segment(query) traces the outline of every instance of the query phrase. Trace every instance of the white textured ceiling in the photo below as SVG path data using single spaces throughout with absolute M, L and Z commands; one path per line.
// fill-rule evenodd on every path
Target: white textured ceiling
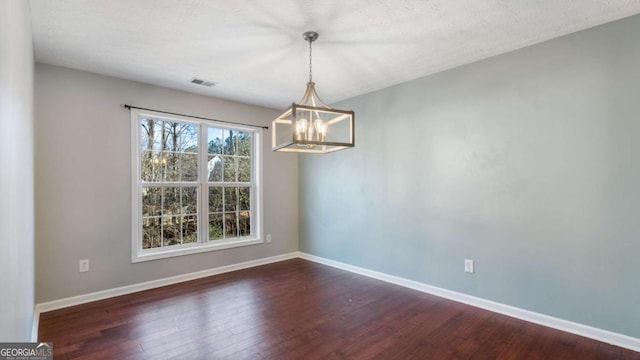
M 302 97 L 308 75 L 308 45 L 300 35 L 307 30 L 319 31 L 320 35 L 313 48 L 313 72 L 319 95 L 328 103 L 334 102 L 523 47 L 625 17 L 640 13 L 640 0 L 302 0 L 181 0 L 30 0 L 36 61 L 57 65 L 269 107 L 284 108 Z M 208 88 L 189 84 L 193 76 L 217 82 L 216 87 Z

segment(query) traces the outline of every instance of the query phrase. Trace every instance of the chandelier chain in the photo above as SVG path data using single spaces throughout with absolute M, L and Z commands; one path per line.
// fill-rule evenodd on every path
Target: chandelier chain
M 312 82 L 312 41 L 310 38 L 309 43 L 309 82 Z

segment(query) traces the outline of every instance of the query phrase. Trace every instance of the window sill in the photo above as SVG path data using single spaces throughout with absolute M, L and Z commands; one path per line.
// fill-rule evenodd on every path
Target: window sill
M 152 250 L 140 251 L 132 253 L 132 257 L 131 262 L 134 263 L 154 260 L 174 257 L 213 251 L 264 243 L 263 240 L 259 238 L 245 238 L 247 239 L 225 240 L 221 240 L 206 244 L 207 245 L 200 244 L 186 245 L 176 248 L 165 250 Z

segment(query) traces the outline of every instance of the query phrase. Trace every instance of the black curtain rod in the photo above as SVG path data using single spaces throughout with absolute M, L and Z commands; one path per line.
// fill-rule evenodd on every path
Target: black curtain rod
M 168 114 L 199 119 L 206 120 L 214 121 L 223 123 L 239 125 L 260 128 L 268 130 L 270 128 L 266 126 L 261 126 L 243 123 L 228 121 L 221 120 L 203 117 L 189 115 L 171 112 L 165 111 L 146 108 L 140 107 L 124 104 L 123 107 L 129 110 L 132 109 L 137 109 L 158 112 Z

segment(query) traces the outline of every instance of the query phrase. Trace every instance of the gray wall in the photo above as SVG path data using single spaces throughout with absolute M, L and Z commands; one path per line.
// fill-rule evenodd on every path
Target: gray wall
M 270 137 L 267 131 L 264 137 L 264 231 L 273 235 L 273 242 L 231 249 L 131 264 L 131 214 L 130 113 L 120 105 L 129 104 L 233 121 L 264 125 L 277 115 L 277 111 L 64 68 L 36 63 L 35 81 L 36 201 L 36 302 L 43 302 L 266 257 L 298 250 L 297 185 L 297 155 L 273 153 L 269 149 Z M 91 270 L 87 273 L 78 273 L 79 259 L 89 259 Z
M 616 332 L 640 338 L 640 261 L 640 84 L 640 16 L 636 16 L 335 104 L 356 111 L 356 148 L 324 156 L 300 156 L 300 249 L 304 252 Z M 476 275 L 463 273 L 464 258 L 476 260 Z
M 33 121 L 33 46 L 28 2 L 19 0 L 2 0 L 0 4 L 0 275 L 0 342 L 30 341 L 34 307 L 34 260 Z

